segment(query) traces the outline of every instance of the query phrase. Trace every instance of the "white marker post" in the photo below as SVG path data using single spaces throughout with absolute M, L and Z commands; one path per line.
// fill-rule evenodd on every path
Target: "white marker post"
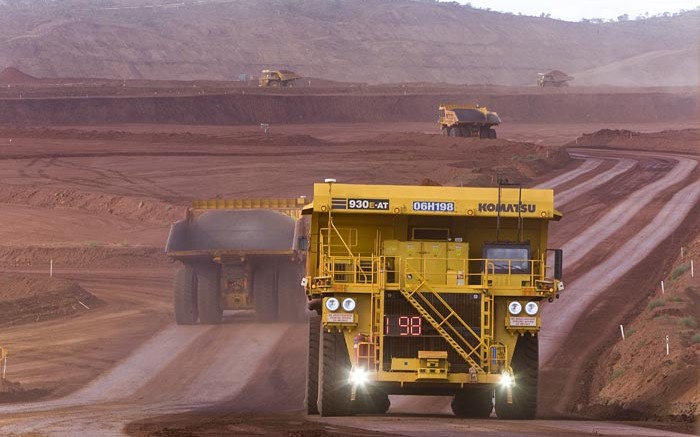
M 684 249 L 682 246 L 680 249 L 680 254 L 682 260 L 684 257 Z
M 665 338 L 666 342 L 666 355 L 668 356 L 670 352 L 669 347 L 669 338 L 668 334 Z
M 51 258 L 50 263 L 50 278 L 54 277 L 53 276 L 53 261 Z
M 694 277 L 694 265 L 693 260 L 690 261 L 691 271 L 691 277 Z
M 664 281 L 662 279 L 661 284 L 661 288 L 662 294 L 666 294 L 665 293 Z
M 620 328 L 622 339 L 623 340 L 625 340 L 624 328 L 622 324 L 621 323 Z

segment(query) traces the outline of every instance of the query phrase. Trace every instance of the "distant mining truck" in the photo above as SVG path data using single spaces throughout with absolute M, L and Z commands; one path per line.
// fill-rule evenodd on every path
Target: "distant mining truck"
M 298 321 L 305 317 L 304 295 L 300 282 L 304 275 L 305 246 L 306 236 L 304 221 L 300 219 L 301 209 L 306 203 L 305 198 L 289 199 L 240 199 L 230 200 L 216 199 L 197 201 L 187 210 L 186 219 L 172 224 L 165 249 L 166 254 L 182 263 L 174 279 L 174 307 L 175 319 L 178 324 L 218 324 L 222 321 L 223 310 L 254 310 L 259 322 L 272 322 L 277 320 Z
M 259 87 L 295 87 L 297 78 L 298 79 L 302 77 L 289 70 L 266 70 L 262 70 L 261 76 L 259 79 Z
M 553 70 L 547 73 L 538 73 L 537 85 L 541 87 L 546 87 L 550 86 L 557 87 L 564 87 L 569 86 L 568 82 L 574 79 L 574 77 L 570 76 L 565 73 L 558 70 Z
M 494 406 L 499 419 L 533 419 L 537 407 L 539 334 L 541 327 L 541 306 L 544 301 L 553 301 L 564 288 L 562 280 L 562 250 L 548 248 L 548 223 L 562 217 L 554 207 L 554 192 L 550 189 L 524 189 L 515 185 L 486 188 L 336 184 L 315 184 L 313 201 L 302 213 L 311 217 L 305 286 L 310 308 L 318 314 L 310 318 L 307 399 L 308 414 L 342 416 L 357 413 L 384 414 L 390 406 L 389 395 L 427 395 L 452 396 L 452 411 L 459 417 L 489 417 Z
M 493 128 L 501 123 L 501 119 L 496 112 L 490 111 L 485 107 L 478 105 L 467 105 L 445 104 L 439 106 L 439 124 L 442 131 L 443 135 L 454 137 L 478 137 L 484 139 L 496 139 L 496 132 Z

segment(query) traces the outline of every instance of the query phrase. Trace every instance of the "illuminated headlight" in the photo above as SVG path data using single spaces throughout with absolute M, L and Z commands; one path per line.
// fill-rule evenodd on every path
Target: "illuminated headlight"
M 354 310 L 356 306 L 356 301 L 352 298 L 347 298 L 343 300 L 342 305 L 343 309 L 347 312 L 350 312 Z
M 509 313 L 513 315 L 517 315 L 521 313 L 522 311 L 522 306 L 520 302 L 514 301 L 509 303 L 508 308 Z
M 501 375 L 500 384 L 506 387 L 512 386 L 514 382 L 512 375 L 507 371 L 503 371 Z
M 349 377 L 350 382 L 354 385 L 362 385 L 366 383 L 368 379 L 367 371 L 361 368 L 356 368 L 351 371 Z
M 325 305 L 328 310 L 332 312 L 336 311 L 339 308 L 340 304 L 337 298 L 333 297 L 327 299 Z
M 528 315 L 532 316 L 536 315 L 539 309 L 538 303 L 534 302 L 528 302 L 525 306 L 525 311 Z

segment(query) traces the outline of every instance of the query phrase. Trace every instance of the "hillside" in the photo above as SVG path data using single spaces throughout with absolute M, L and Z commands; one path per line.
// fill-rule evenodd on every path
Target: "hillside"
M 237 79 L 242 72 L 253 76 L 266 67 L 287 67 L 305 76 L 355 82 L 380 83 L 414 82 L 489 83 L 512 85 L 534 84 L 537 72 L 559 69 L 575 76 L 582 71 L 582 85 L 607 84 L 633 86 L 697 84 L 697 30 L 700 26 L 700 12 L 696 11 L 677 16 L 607 24 L 577 23 L 491 12 L 454 4 L 404 0 L 279 0 L 189 1 L 172 3 L 167 0 L 153 0 L 152 5 L 138 0 L 106 0 L 95 2 L 80 0 L 59 0 L 48 4 L 32 3 L 33 7 L 0 5 L 0 68 L 14 66 L 36 77 L 96 77 L 138 79 Z M 633 70 L 645 72 L 621 78 L 617 76 Z M 674 53 L 682 53 L 684 61 L 677 64 Z

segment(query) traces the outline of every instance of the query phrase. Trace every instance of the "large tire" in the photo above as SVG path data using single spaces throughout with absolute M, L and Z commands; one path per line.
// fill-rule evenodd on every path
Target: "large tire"
M 197 298 L 197 278 L 195 270 L 192 265 L 185 263 L 183 267 L 178 270 L 174 279 L 174 304 L 175 320 L 178 325 L 187 325 L 196 324 L 198 319 Z
M 456 416 L 466 418 L 484 418 L 488 417 L 493 409 L 493 400 L 492 402 L 493 389 L 490 386 L 486 387 L 469 387 L 459 391 L 454 397 L 451 403 L 451 409 Z
M 480 139 L 488 139 L 489 137 L 489 128 L 485 127 L 481 127 L 479 130 L 479 135 Z
M 458 128 L 455 126 L 448 128 L 448 136 L 451 137 L 457 137 L 458 135 Z
M 317 406 L 319 413 L 323 417 L 334 416 L 346 416 L 352 413 L 351 391 L 352 387 L 348 380 L 348 375 L 351 365 L 343 333 L 324 332 L 321 336 L 321 344 L 319 385 Z
M 370 386 L 358 387 L 356 394 L 356 399 L 353 408 L 353 412 L 360 414 L 384 414 L 390 409 L 390 402 L 388 394 Z
M 277 263 L 272 260 L 260 262 L 254 267 L 253 278 L 253 297 L 255 304 L 256 317 L 259 322 L 267 323 L 276 321 L 278 314 L 277 277 Z
M 538 336 L 523 335 L 518 340 L 511 365 L 514 373 L 515 383 L 512 388 L 512 404 L 507 403 L 506 389 L 500 387 L 496 389 L 495 406 L 497 416 L 501 419 L 512 419 L 529 420 L 535 417 L 537 407 L 538 383 L 538 367 L 539 363 L 538 346 Z
M 496 131 L 493 129 L 489 129 L 489 139 L 496 139 L 497 137 Z
M 220 301 L 220 274 L 221 270 L 220 266 L 214 263 L 208 263 L 198 266 L 197 271 L 197 304 L 200 323 L 205 324 L 220 324 L 223 312 Z
M 294 322 L 303 322 L 307 320 L 307 299 L 301 284 L 301 280 L 304 274 L 304 269 L 301 263 L 288 260 L 281 260 L 278 265 L 278 296 L 278 305 L 279 319 L 283 321 Z
M 318 398 L 319 363 L 321 328 L 321 316 L 314 314 L 309 320 L 309 342 L 307 368 L 307 389 L 305 403 L 306 401 L 307 414 L 312 415 L 319 415 L 317 402 Z

